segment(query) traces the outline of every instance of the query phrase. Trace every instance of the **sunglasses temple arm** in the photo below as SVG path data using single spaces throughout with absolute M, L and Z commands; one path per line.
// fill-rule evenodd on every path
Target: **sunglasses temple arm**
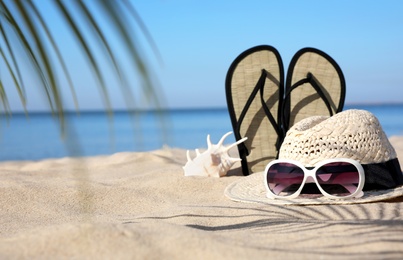
M 358 194 L 353 197 L 358 198 L 363 197 L 364 194 L 365 193 L 361 190 Z
M 355 192 L 357 188 L 356 186 L 352 185 L 343 185 L 343 187 L 347 189 L 351 194 Z M 364 194 L 362 190 L 359 193 L 354 196 L 354 197 L 358 198 L 363 196 Z
M 288 186 L 284 184 L 279 184 L 275 186 L 272 190 L 272 192 L 276 195 L 280 194 L 281 192 L 285 190 Z

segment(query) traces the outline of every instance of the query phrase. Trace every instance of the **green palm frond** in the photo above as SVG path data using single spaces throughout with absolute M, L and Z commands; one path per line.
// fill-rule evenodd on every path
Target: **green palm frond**
M 131 89 L 131 79 L 127 74 L 127 64 L 115 54 L 117 49 L 131 59 L 132 71 L 137 71 L 141 82 L 140 92 L 148 99 L 149 103 L 159 107 L 161 102 L 155 86 L 152 81 L 137 40 L 137 36 L 133 28 L 133 23 L 138 27 L 157 56 L 155 45 L 132 4 L 127 0 L 86 0 L 71 0 L 67 1 L 59 0 L 40 1 L 28 0 L 0 0 L 0 63 L 3 74 L 9 75 L 12 80 L 6 85 L 5 81 L 0 78 L 0 101 L 5 112 L 9 113 L 10 108 L 6 89 L 15 88 L 25 109 L 27 100 L 26 87 L 32 87 L 26 84 L 27 79 L 21 69 L 29 64 L 32 73 L 37 78 L 40 86 L 45 95 L 48 105 L 52 112 L 58 115 L 62 129 L 65 129 L 65 108 L 60 81 L 66 79 L 76 107 L 78 108 L 73 75 L 66 64 L 63 51 L 57 43 L 57 34 L 51 30 L 42 5 L 50 5 L 56 12 L 59 18 L 70 31 L 95 78 L 107 111 L 111 113 L 112 109 L 105 69 L 100 60 L 108 60 L 112 69 L 108 73 L 113 75 L 118 79 L 121 90 L 128 108 L 134 105 L 136 101 Z M 113 40 L 108 33 L 113 28 Z M 101 24 L 108 24 L 108 28 L 104 28 Z

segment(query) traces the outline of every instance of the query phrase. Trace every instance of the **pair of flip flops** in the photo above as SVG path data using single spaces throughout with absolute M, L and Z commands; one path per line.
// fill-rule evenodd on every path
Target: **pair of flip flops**
M 305 48 L 298 51 L 291 60 L 287 73 L 288 78 L 284 79 L 284 72 L 283 63 L 279 53 L 273 46 L 261 45 L 249 49 L 240 54 L 233 62 L 228 71 L 226 79 L 226 91 L 227 103 L 236 141 L 248 136 L 248 140 L 238 146 L 239 154 L 242 161 L 242 170 L 245 176 L 255 172 L 263 171 L 268 162 L 276 158 L 286 132 L 293 124 L 307 117 L 319 115 L 331 116 L 343 110 L 345 95 L 345 82 L 343 74 L 337 63 L 327 54 L 317 49 L 311 48 Z

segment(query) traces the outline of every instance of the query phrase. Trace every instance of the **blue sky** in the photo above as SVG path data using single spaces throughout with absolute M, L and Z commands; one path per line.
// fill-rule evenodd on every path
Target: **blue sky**
M 293 1 L 289 0 L 281 1 L 238 1 L 149 0 L 133 2 L 159 49 L 163 62 L 159 61 L 143 39 L 138 40 L 145 53 L 154 77 L 158 79 L 160 91 L 165 99 L 164 105 L 170 108 L 207 107 L 226 107 L 224 82 L 228 68 L 237 55 L 252 46 L 266 44 L 274 46 L 281 54 L 286 71 L 293 54 L 303 47 L 315 47 L 327 53 L 335 59 L 342 69 L 346 78 L 347 90 L 346 103 L 380 103 L 403 102 L 403 1 L 394 0 L 368 1 L 331 0 L 325 1 Z M 74 65 L 73 72 L 80 74 L 77 92 L 81 109 L 99 109 L 103 107 L 101 98 L 96 89 L 89 73 L 84 73 L 83 63 L 76 54 L 68 57 Z M 28 110 L 45 110 L 43 98 L 33 91 L 29 93 Z M 110 86 L 110 92 L 114 109 L 125 108 L 121 92 L 117 86 Z M 10 91 L 10 103 L 13 110 L 20 110 L 21 106 L 17 96 Z M 71 100 L 66 97 L 67 107 L 73 108 Z M 59 26 L 56 17 L 53 27 Z M 67 45 L 62 48 L 67 51 L 71 46 Z

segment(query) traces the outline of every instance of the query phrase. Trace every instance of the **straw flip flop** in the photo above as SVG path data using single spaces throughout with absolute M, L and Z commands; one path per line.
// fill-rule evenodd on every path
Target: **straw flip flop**
M 239 55 L 231 65 L 228 71 L 226 79 L 226 95 L 228 108 L 236 141 L 245 137 L 249 138 L 243 143 L 238 145 L 239 154 L 242 161 L 242 170 L 244 175 L 256 172 L 263 171 L 268 162 L 276 158 L 282 136 L 280 120 L 281 115 L 280 110 L 282 104 L 284 75 L 283 64 L 280 56 L 278 52 L 274 47 L 265 45 L 260 45 L 247 50 Z
M 282 118 L 283 128 L 285 132 L 293 125 L 299 121 L 310 116 L 322 115 L 331 116 L 343 110 L 345 95 L 345 80 L 341 69 L 335 61 L 327 54 L 319 50 L 312 48 L 304 48 L 297 52 L 292 59 L 287 74 L 285 96 L 283 106 L 283 111 Z

